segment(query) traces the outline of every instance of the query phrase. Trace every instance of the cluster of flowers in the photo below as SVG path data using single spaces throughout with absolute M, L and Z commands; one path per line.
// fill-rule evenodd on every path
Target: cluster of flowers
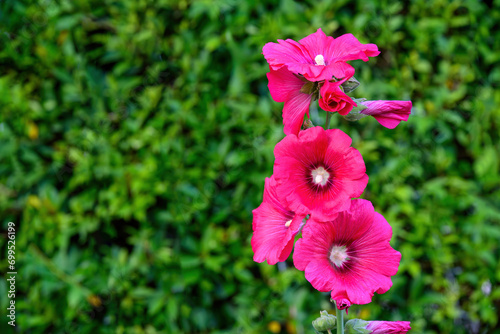
M 274 148 L 275 161 L 273 175 L 266 179 L 262 204 L 254 210 L 252 246 L 256 263 L 266 261 L 271 265 L 286 260 L 292 252 L 296 235 L 302 232 L 302 236 L 295 244 L 293 261 L 296 268 L 305 272 L 306 279 L 319 291 L 330 292 L 339 309 L 345 309 L 354 304 L 369 304 L 375 292 L 384 294 L 392 285 L 391 277 L 397 273 L 401 255 L 389 245 L 393 230 L 381 214 L 375 212 L 372 202 L 362 199 L 353 199 L 361 196 L 368 182 L 364 161 L 359 151 L 351 146 L 352 139 L 340 129 L 324 129 L 304 120 L 305 114 L 309 119 L 309 108 L 312 101 L 318 100 L 319 106 L 328 113 L 327 120 L 334 111 L 347 118 L 351 114 L 351 120 L 371 115 L 382 125 L 388 128 L 394 128 L 402 121 L 406 121 L 411 111 L 411 101 L 367 101 L 363 99 L 355 101 L 346 94 L 360 84 L 354 78 L 355 69 L 346 61 L 361 59 L 365 61 L 380 54 L 375 44 L 362 44 L 350 33 L 334 39 L 319 30 L 297 42 L 289 39 L 266 44 L 263 49 L 263 53 L 270 66 L 268 77 L 271 96 L 276 102 L 284 102 L 283 117 L 285 138 Z M 410 323 L 402 322 L 395 327 L 404 328 L 390 333 L 406 333 Z

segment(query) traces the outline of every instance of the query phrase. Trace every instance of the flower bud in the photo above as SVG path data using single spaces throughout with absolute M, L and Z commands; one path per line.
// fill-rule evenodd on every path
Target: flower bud
M 360 111 L 361 114 L 373 116 L 381 125 L 387 128 L 392 129 L 396 127 L 401 121 L 407 121 L 412 109 L 412 102 L 410 101 L 379 100 L 373 101 L 364 101 L 359 104 L 358 102 L 358 106 L 362 105 L 366 107 L 365 109 Z
M 310 128 L 314 127 L 314 125 L 310 119 L 306 119 L 303 124 L 303 126 L 302 126 L 304 130 Z
M 344 90 L 345 94 L 346 93 L 350 92 L 356 89 L 360 84 L 358 80 L 357 80 L 353 77 L 352 77 L 346 81 L 341 85 Z
M 332 330 L 336 328 L 336 318 L 335 316 L 330 314 L 325 310 L 320 312 L 321 316 L 312 322 L 312 324 L 314 328 L 317 332 L 321 332 L 329 330 Z
M 320 108 L 326 111 L 331 112 L 337 112 L 341 115 L 345 115 L 349 113 L 355 106 L 356 108 L 356 103 L 348 96 L 344 93 L 340 87 L 340 82 L 335 82 L 325 81 L 323 85 L 320 90 L 321 97 L 319 100 L 319 104 Z

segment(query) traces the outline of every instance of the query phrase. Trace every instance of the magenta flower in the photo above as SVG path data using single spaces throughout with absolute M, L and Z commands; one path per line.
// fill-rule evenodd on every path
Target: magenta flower
M 349 113 L 357 104 L 339 88 L 341 82 L 330 82 L 327 79 L 320 89 L 321 98 L 319 100 L 319 105 L 323 110 L 331 112 L 337 112 L 341 115 L 345 115 Z
M 411 329 L 409 321 L 370 321 L 368 325 L 364 328 L 372 331 L 371 334 L 402 334 L 406 333 Z
M 295 236 L 299 231 L 302 225 L 302 221 L 306 216 L 305 214 L 299 215 L 287 209 L 281 204 L 276 195 L 276 181 L 272 177 L 265 180 L 264 196 L 263 201 L 259 207 L 253 211 L 253 229 L 254 233 L 252 237 L 251 243 L 254 254 L 254 261 L 258 262 L 262 262 L 267 259 L 267 263 L 271 265 L 284 261 L 288 258 L 292 250 Z
M 277 195 L 286 202 L 290 210 L 302 214 L 310 214 L 317 219 L 333 219 L 338 212 L 348 209 L 350 205 L 350 199 L 361 195 L 367 185 L 368 179 L 363 159 L 359 151 L 354 148 L 350 147 L 352 140 L 347 134 L 337 129 L 325 130 L 320 127 L 314 127 L 301 131 L 297 136 L 292 134 L 288 135 L 280 142 L 276 146 L 274 150 L 275 157 L 274 174 L 277 184 Z
M 348 307 L 352 304 L 369 304 L 375 291 L 380 294 L 389 290 L 392 285 L 391 277 L 397 273 L 401 254 L 392 248 L 389 243 L 392 235 L 392 229 L 383 216 L 375 212 L 371 202 L 361 199 L 351 201 L 349 209 L 338 214 L 335 220 L 326 222 L 318 221 L 313 217 L 307 223 L 302 232 L 303 238 L 299 239 L 296 244 L 293 258 L 296 268 L 305 272 L 306 279 L 318 290 L 324 292 L 331 291 L 331 296 L 341 308 Z
M 360 111 L 360 113 L 373 116 L 381 125 L 387 128 L 392 129 L 396 127 L 401 121 L 407 121 L 410 114 L 411 113 L 412 103 L 411 101 L 378 100 L 377 100 L 373 101 L 366 101 L 361 103 L 368 108 Z
M 345 62 L 352 60 L 361 59 L 368 62 L 368 57 L 372 57 L 377 56 L 380 52 L 375 44 L 362 44 L 351 34 L 346 34 L 334 39 L 333 37 L 327 36 L 320 28 L 316 32 L 302 39 L 298 42 L 290 39 L 284 40 L 278 40 L 278 43 L 267 43 L 263 48 L 263 53 L 271 68 L 275 70 L 285 67 L 289 70 L 294 73 L 303 75 L 307 80 L 312 81 L 331 80 L 332 76 L 338 79 L 348 79 L 354 75 L 354 68 Z
M 309 106 L 311 102 L 312 95 L 301 92 L 301 89 L 307 81 L 301 79 L 289 71 L 285 68 L 280 69 L 275 71 L 271 70 L 267 75 L 269 82 L 268 87 L 274 101 L 279 102 L 284 102 L 284 106 L 282 114 L 285 134 L 299 134 L 306 112 L 309 118 Z

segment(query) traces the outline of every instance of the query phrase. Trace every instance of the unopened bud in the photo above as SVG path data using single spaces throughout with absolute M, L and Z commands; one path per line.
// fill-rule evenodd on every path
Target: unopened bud
M 321 316 L 312 322 L 312 324 L 314 328 L 317 332 L 325 332 L 329 330 L 332 330 L 336 328 L 336 318 L 335 316 L 330 314 L 329 315 L 327 311 L 321 311 L 320 314 Z
M 304 130 L 310 128 L 314 127 L 314 125 L 310 119 L 306 119 L 303 124 L 303 126 L 302 126 Z
M 356 89 L 360 84 L 354 77 L 352 77 L 346 81 L 341 85 L 344 90 L 345 94 L 346 93 L 350 92 Z

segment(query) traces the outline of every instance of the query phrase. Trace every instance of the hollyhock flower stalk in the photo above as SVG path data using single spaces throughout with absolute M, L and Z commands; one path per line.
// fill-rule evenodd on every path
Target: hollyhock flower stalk
M 274 148 L 275 161 L 272 178 L 266 178 L 263 202 L 253 213 L 253 234 L 251 242 L 255 261 L 275 264 L 288 258 L 294 246 L 295 237 L 302 231 L 302 236 L 295 244 L 293 261 L 296 268 L 303 271 L 307 280 L 319 291 L 329 292 L 337 310 L 337 317 L 325 314 L 313 324 L 318 333 L 331 332 L 335 328 L 338 333 L 405 333 L 410 329 L 409 322 L 364 321 L 356 318 L 344 324 L 344 314 L 352 304 L 369 304 L 375 292 L 384 294 L 392 285 L 391 277 L 398 271 L 401 254 L 388 245 L 393 231 L 383 216 L 374 211 L 372 203 L 358 198 L 363 192 L 369 180 L 361 153 L 351 146 L 352 139 L 340 129 L 329 129 L 331 117 L 335 112 L 352 122 L 371 115 L 384 127 L 393 129 L 402 121 L 407 121 L 412 107 L 411 101 L 397 101 L 354 99 L 348 96 L 360 83 L 354 77 L 355 70 L 347 61 L 359 59 L 365 61 L 379 54 L 376 44 L 361 44 L 351 33 L 335 38 L 328 36 L 319 28 L 316 32 L 298 41 L 289 39 L 265 44 L 263 54 L 269 65 L 268 88 L 274 101 L 284 103 L 282 112 L 284 137 Z M 326 111 L 325 129 L 313 125 L 309 112 L 311 104 L 317 100 L 320 108 Z

